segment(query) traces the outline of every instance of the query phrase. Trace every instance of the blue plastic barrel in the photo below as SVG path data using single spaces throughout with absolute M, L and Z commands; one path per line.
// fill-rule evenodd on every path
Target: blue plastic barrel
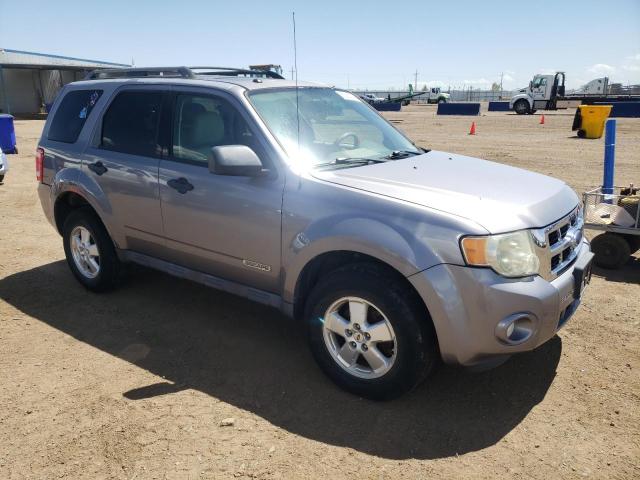
M 0 147 L 4 153 L 17 153 L 16 146 L 16 139 L 13 118 L 13 116 L 8 114 L 0 114 Z

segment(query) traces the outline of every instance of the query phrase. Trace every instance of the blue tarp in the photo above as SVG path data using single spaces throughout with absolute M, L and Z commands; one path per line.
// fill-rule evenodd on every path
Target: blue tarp
M 621 101 L 616 102 L 597 102 L 596 105 L 612 105 L 613 107 L 611 112 L 609 116 L 611 118 L 616 117 L 618 118 L 623 117 L 636 118 L 640 118 L 640 102 L 636 101 L 627 102 Z
M 509 105 L 510 101 L 490 101 L 488 105 L 488 111 L 508 111 L 510 110 Z
M 480 111 L 480 103 L 438 103 L 437 115 L 479 115 Z
M 399 102 L 381 102 L 379 103 L 372 103 L 372 105 L 376 110 L 381 111 L 400 111 L 401 109 L 401 103 Z

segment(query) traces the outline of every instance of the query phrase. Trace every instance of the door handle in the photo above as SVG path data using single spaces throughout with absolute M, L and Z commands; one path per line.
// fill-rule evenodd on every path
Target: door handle
M 179 193 L 184 194 L 194 189 L 194 187 L 185 177 L 179 177 L 181 178 L 173 179 L 167 181 L 167 185 L 172 188 L 178 191 Z
M 101 175 L 108 171 L 108 168 L 104 166 L 104 164 L 100 161 L 88 165 L 88 168 L 95 173 L 100 176 Z

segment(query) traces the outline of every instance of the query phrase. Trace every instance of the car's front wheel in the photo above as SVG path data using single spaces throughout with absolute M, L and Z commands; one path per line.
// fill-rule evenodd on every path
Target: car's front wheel
M 81 208 L 72 212 L 64 222 L 63 231 L 64 250 L 69 267 L 78 281 L 88 289 L 99 292 L 112 289 L 118 282 L 121 272 L 121 264 L 118 258 L 112 241 L 102 223 L 90 209 Z
M 357 395 L 378 400 L 394 398 L 412 389 L 425 378 L 437 362 L 437 351 L 435 335 L 431 321 L 426 310 L 409 288 L 401 283 L 389 272 L 374 265 L 363 264 L 348 266 L 330 273 L 321 279 L 315 287 L 307 303 L 307 317 L 310 346 L 314 356 L 323 371 L 342 388 Z

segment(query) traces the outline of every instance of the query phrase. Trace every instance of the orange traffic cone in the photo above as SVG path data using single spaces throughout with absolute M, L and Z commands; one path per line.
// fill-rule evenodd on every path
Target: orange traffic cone
M 476 126 L 475 122 L 472 122 L 472 124 L 470 128 L 469 135 L 475 135 L 476 131 Z
M 545 123 L 545 117 L 543 113 L 540 118 L 540 122 L 539 123 L 540 125 L 544 125 Z

